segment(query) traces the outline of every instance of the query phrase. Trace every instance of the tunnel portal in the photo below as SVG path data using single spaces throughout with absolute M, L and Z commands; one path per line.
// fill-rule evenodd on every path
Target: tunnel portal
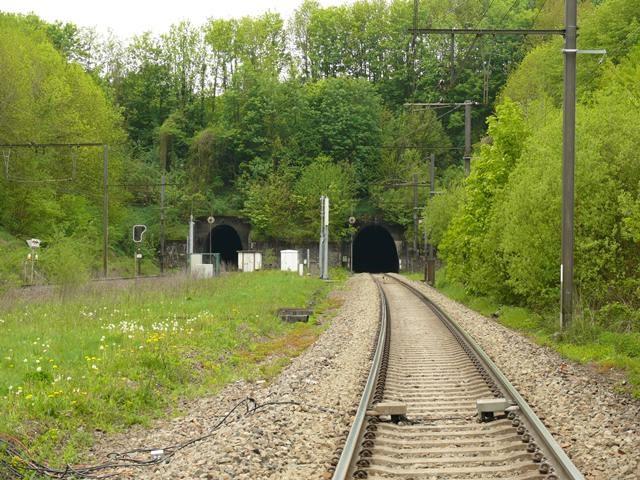
M 213 228 L 208 239 L 208 244 L 211 248 L 211 253 L 220 253 L 222 263 L 237 265 L 237 251 L 243 249 L 241 240 L 238 234 L 234 228 L 228 225 L 220 225 Z
M 361 229 L 357 234 L 353 242 L 353 271 L 357 273 L 361 272 L 380 273 L 391 272 L 398 273 L 399 269 L 399 259 L 395 243 L 390 233 L 384 227 L 377 225 L 370 225 Z

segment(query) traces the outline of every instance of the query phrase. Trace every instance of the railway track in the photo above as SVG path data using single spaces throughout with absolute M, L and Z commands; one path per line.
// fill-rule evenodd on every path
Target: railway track
M 424 295 L 397 275 L 380 275 L 374 277 L 379 289 L 381 302 L 381 323 L 371 369 L 357 413 L 333 475 L 334 480 L 352 478 L 421 480 L 426 479 L 453 480 L 481 479 L 548 480 L 578 480 L 584 478 L 516 390 L 475 342 Z

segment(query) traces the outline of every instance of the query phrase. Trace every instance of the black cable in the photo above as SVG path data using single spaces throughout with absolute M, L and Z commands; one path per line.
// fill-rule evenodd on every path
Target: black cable
M 548 1 L 549 0 L 544 0 L 532 22 L 532 27 L 535 27 L 535 25 L 538 19 L 545 7 Z
M 295 401 L 271 401 L 260 404 L 253 398 L 247 397 L 234 405 L 206 434 L 175 445 L 170 445 L 163 448 L 145 448 L 135 449 L 123 452 L 112 452 L 107 455 L 109 461 L 99 464 L 88 466 L 75 466 L 67 465 L 63 468 L 52 468 L 46 464 L 35 461 L 28 452 L 27 448 L 17 440 L 9 437 L 0 436 L 0 473 L 9 472 L 15 479 L 20 480 L 28 478 L 27 473 L 31 471 L 47 478 L 62 479 L 83 478 L 96 480 L 112 478 L 120 474 L 108 471 L 126 468 L 135 468 L 152 466 L 167 462 L 178 452 L 194 444 L 210 438 L 223 426 L 231 423 L 267 407 L 281 405 L 301 405 Z M 151 458 L 136 458 L 136 454 L 149 454 L 154 451 L 161 451 L 162 453 Z M 232 419 L 231 418 L 243 405 L 246 409 L 242 414 Z

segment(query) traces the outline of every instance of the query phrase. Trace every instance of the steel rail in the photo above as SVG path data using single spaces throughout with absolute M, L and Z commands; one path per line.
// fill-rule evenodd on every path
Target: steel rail
M 380 327 L 375 352 L 365 387 L 353 423 L 346 440 L 332 478 L 334 480 L 343 480 L 347 479 L 354 469 L 355 463 L 358 459 L 359 445 L 364 433 L 364 429 L 366 413 L 372 399 L 382 360 L 385 342 L 388 332 L 388 307 L 385 296 L 380 285 L 376 281 L 375 283 L 378 288 L 380 303 Z
M 525 421 L 539 443 L 538 446 L 554 468 L 556 474 L 560 479 L 575 480 L 585 480 L 582 474 L 568 457 L 562 448 L 553 437 L 547 428 L 512 384 L 470 335 L 469 335 L 436 304 L 422 292 L 410 284 L 397 274 L 392 274 L 388 276 L 411 291 L 436 314 L 440 320 L 464 339 L 471 348 L 476 356 L 480 360 L 487 371 L 497 382 L 506 395 L 518 408 Z

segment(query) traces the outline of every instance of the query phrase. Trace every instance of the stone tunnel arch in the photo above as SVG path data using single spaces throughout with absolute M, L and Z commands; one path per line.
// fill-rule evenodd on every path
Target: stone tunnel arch
M 356 235 L 353 241 L 353 271 L 357 273 L 360 272 L 381 273 L 388 272 L 399 273 L 399 258 L 396 246 L 392 236 L 385 227 L 378 225 L 370 225 L 362 228 Z
M 237 251 L 243 249 L 242 242 L 238 233 L 232 226 L 223 224 L 214 227 L 211 231 L 207 244 L 208 246 L 210 245 L 212 253 L 220 253 L 221 258 L 221 262 L 231 265 L 237 266 Z

